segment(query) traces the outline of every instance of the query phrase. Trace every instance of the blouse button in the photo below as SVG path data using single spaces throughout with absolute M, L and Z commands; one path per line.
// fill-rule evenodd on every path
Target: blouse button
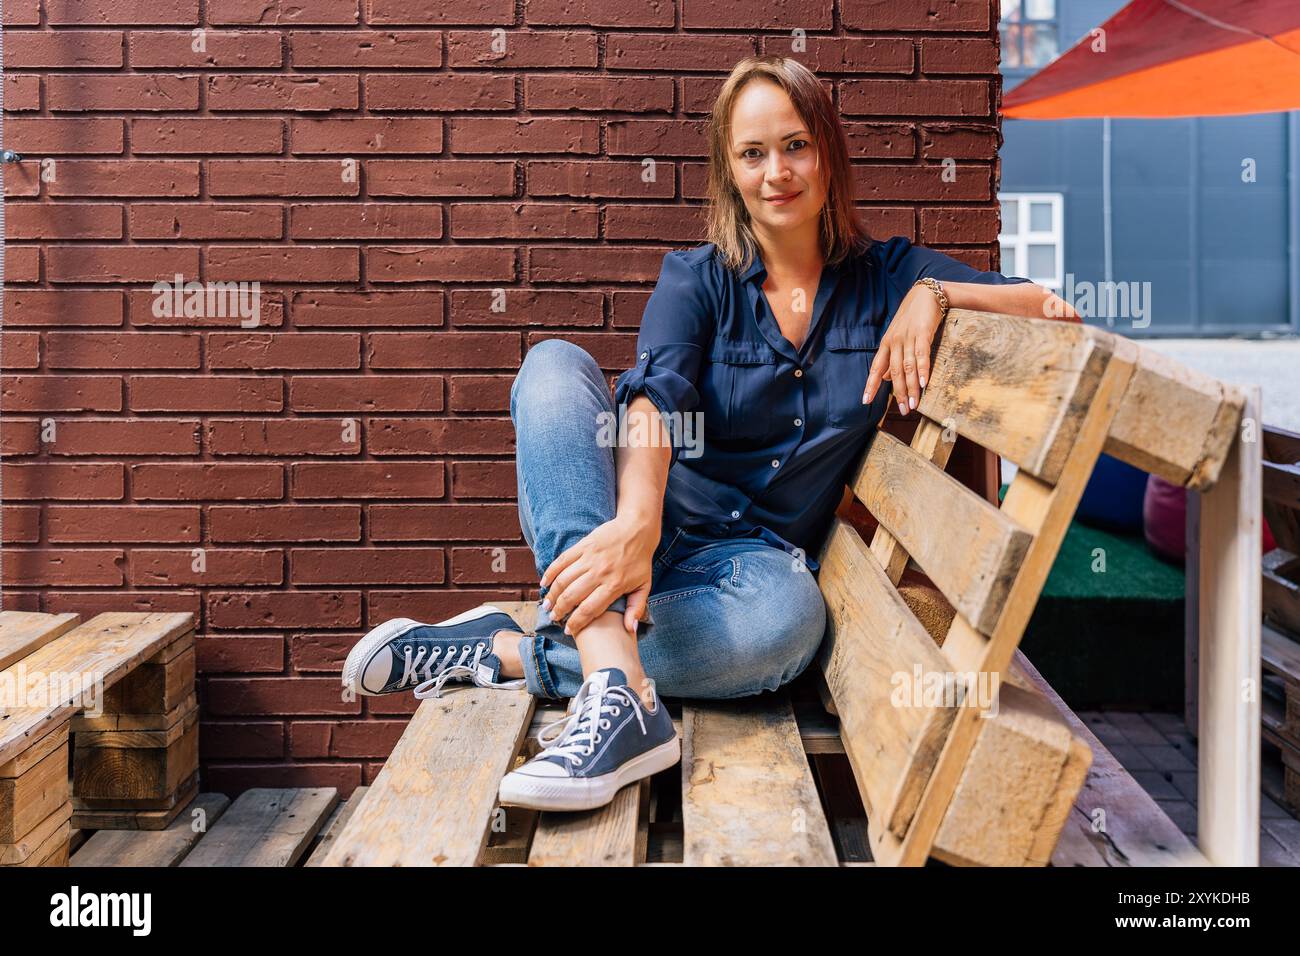
M 798 418 L 794 418 L 794 424 L 797 428 L 798 427 L 802 425 L 802 419 Z
M 647 358 L 648 356 L 648 352 L 642 352 L 639 357 L 643 360 Z
M 740 515 L 739 511 L 733 510 L 731 513 L 731 517 L 734 519 L 739 519 Z
M 796 377 L 802 377 L 803 373 L 802 369 L 796 369 L 794 373 L 795 378 Z
M 779 460 L 777 459 L 773 459 L 771 463 L 771 467 L 775 468 L 779 467 Z

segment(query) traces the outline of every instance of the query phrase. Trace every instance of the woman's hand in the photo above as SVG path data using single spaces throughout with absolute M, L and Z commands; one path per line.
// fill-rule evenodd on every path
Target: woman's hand
M 577 635 L 607 609 L 609 604 L 625 593 L 628 597 L 623 626 L 635 637 L 636 622 L 644 616 L 651 585 L 653 557 L 661 529 L 657 523 L 652 527 L 616 517 L 597 528 L 555 558 L 541 577 L 541 585 L 549 589 L 544 602 L 554 620 L 559 621 L 568 616 L 564 633 Z
M 925 286 L 913 286 L 897 310 L 882 340 L 876 357 L 871 366 L 863 398 L 864 403 L 871 402 L 882 380 L 891 382 L 900 413 L 905 416 L 909 409 L 916 408 L 920 400 L 921 392 L 929 378 L 931 344 L 942 320 L 942 313 L 935 295 Z

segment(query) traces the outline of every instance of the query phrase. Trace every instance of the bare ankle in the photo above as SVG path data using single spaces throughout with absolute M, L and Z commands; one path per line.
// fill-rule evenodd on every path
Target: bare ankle
M 525 676 L 519 651 L 519 641 L 521 637 L 519 632 L 504 629 L 494 632 L 492 643 L 492 652 L 501 660 L 501 678 L 521 678 Z

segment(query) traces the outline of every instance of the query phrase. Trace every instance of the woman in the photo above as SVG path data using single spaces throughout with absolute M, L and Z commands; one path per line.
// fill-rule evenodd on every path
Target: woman
M 510 408 L 516 430 L 519 513 L 525 537 L 534 553 L 543 597 L 534 633 L 526 634 L 496 608 L 478 609 L 433 626 L 401 618 L 374 629 L 349 656 L 343 680 L 359 694 L 387 693 L 417 684 L 416 696 L 437 695 L 450 679 L 494 687 L 525 687 L 537 696 L 572 699 L 566 717 L 542 731 L 543 751 L 501 781 L 501 802 L 544 809 L 585 809 L 609 803 L 620 786 L 675 764 L 681 753 L 672 722 L 658 695 L 731 699 L 777 688 L 797 676 L 812 660 L 825 633 L 826 609 L 815 578 L 818 554 L 852 467 L 886 411 L 890 384 L 901 415 L 915 408 L 929 371 L 930 346 L 947 306 L 1041 317 L 1052 295 L 1030 282 L 975 269 L 899 238 L 872 242 L 857 219 L 846 138 L 822 82 L 793 58 L 747 58 L 735 67 L 718 96 L 709 126 L 709 240 L 704 246 L 667 254 L 640 328 L 636 364 L 617 380 L 613 402 L 597 362 L 583 349 L 557 338 L 531 348 L 512 386 Z M 627 431 L 609 439 L 614 417 Z

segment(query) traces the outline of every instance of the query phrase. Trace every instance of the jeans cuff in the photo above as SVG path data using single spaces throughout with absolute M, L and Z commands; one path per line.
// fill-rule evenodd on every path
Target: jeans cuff
M 546 636 L 540 633 L 524 635 L 519 641 L 518 648 L 526 683 L 526 687 L 530 694 L 538 697 L 559 700 L 550 670 L 545 657 Z
M 545 628 L 550 628 L 560 642 L 576 647 L 573 638 L 563 633 L 563 622 L 554 620 L 549 611 L 542 603 L 540 597 L 536 602 L 536 613 L 534 631 L 540 634 Z M 647 602 L 645 618 L 638 622 L 638 635 L 641 639 L 648 635 L 654 624 L 652 612 Z M 628 598 L 624 595 L 615 599 L 608 607 L 607 611 L 616 611 L 621 615 L 626 611 Z

